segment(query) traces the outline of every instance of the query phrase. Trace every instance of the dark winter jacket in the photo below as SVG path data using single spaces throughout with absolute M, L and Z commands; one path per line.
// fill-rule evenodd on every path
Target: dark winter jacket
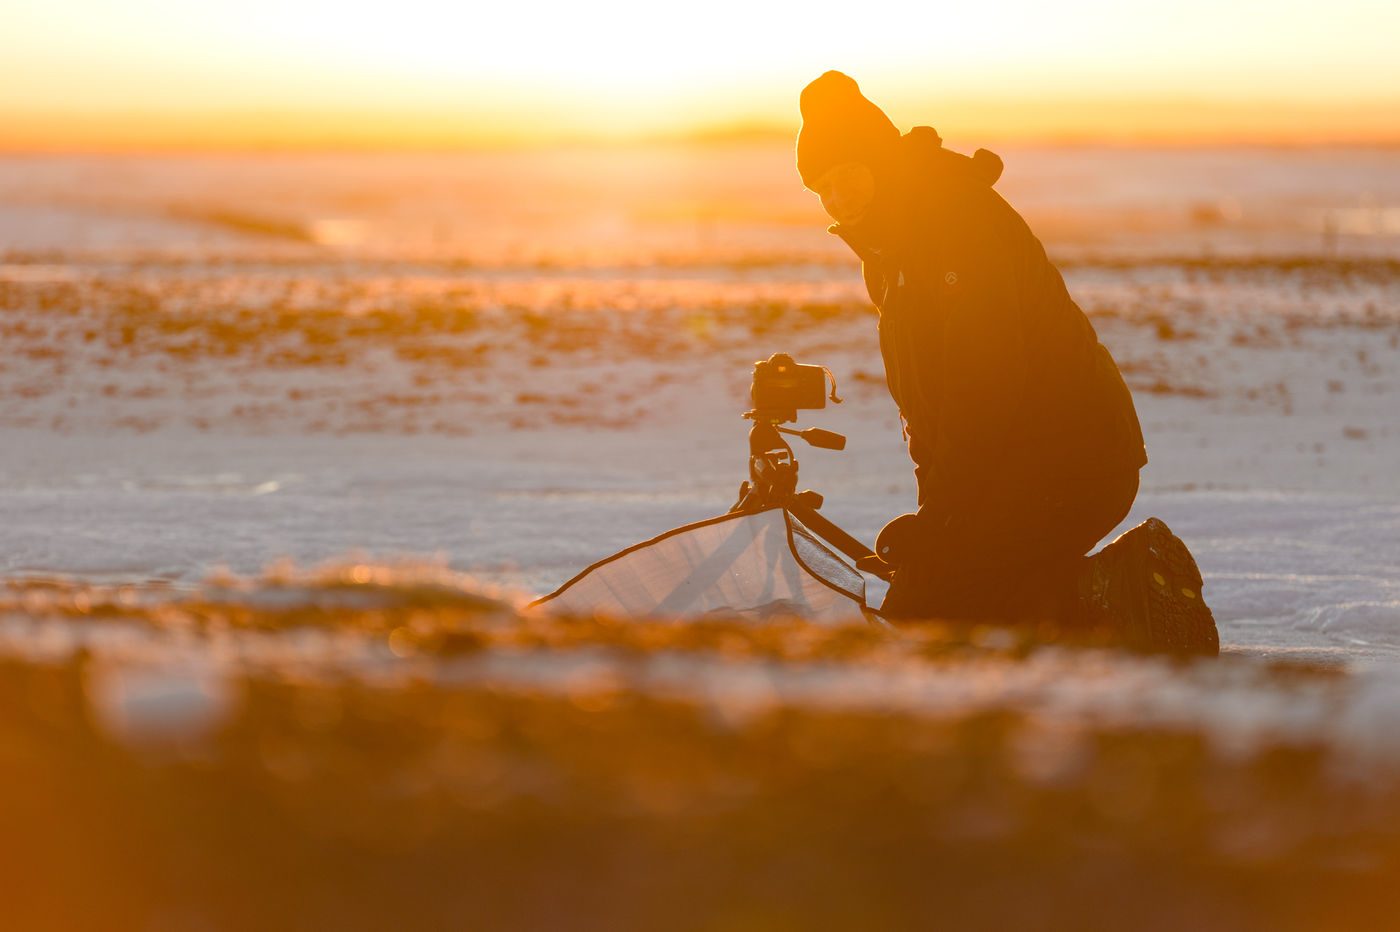
M 880 341 L 889 388 L 905 421 L 918 484 L 921 511 L 939 513 L 968 496 L 996 494 L 1010 484 L 1049 489 L 1068 478 L 1135 470 L 1147 462 L 1143 439 L 1131 396 L 1114 362 L 1024 220 L 991 187 L 1001 175 L 1002 160 L 984 149 L 971 158 L 946 150 L 932 128 L 919 127 L 902 137 L 894 179 L 877 179 L 884 202 L 877 235 L 867 242 L 861 229 L 833 226 L 863 260 L 866 287 L 880 312 Z

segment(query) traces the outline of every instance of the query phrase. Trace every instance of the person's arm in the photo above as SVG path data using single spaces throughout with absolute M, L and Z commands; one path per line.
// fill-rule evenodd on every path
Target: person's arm
M 1029 338 L 1030 311 L 1024 298 L 1020 252 L 996 233 L 991 222 L 940 217 L 937 232 L 917 244 L 909 260 L 917 269 L 917 286 L 906 298 L 906 394 L 911 395 L 911 454 L 917 463 L 921 502 L 970 487 L 990 471 L 998 471 L 1010 458 L 1035 455 L 1015 445 L 1030 385 L 1032 347 Z

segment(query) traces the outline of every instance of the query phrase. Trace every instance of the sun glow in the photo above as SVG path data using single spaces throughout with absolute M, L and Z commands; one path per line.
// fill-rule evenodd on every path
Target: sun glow
M 1392 3 L 1342 0 L 1320 21 L 1312 4 L 1242 0 L 1223 9 L 1198 0 L 1147 8 L 1093 0 L 1050 6 L 1023 0 L 994 6 L 911 4 L 870 13 L 845 4 L 769 5 L 722 0 L 700 7 L 617 0 L 590 3 L 459 4 L 406 0 L 393 5 L 315 0 L 248 0 L 237 5 L 138 0 L 130 2 L 10 0 L 0 47 L 0 145 L 92 144 L 457 144 L 669 134 L 727 125 L 793 126 L 800 85 L 831 66 L 850 72 L 903 125 L 961 112 L 985 114 L 974 128 L 1000 136 L 1168 137 L 1229 134 L 1302 138 L 1311 132 L 1358 138 L 1386 137 L 1400 120 L 1400 63 L 1388 47 L 1400 28 L 1400 12 Z

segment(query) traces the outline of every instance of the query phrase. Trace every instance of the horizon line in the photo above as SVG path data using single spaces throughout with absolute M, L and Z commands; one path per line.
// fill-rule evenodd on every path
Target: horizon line
M 801 120 L 761 115 L 710 118 L 652 128 L 621 125 L 568 126 L 546 119 L 489 120 L 459 111 L 438 109 L 244 108 L 203 111 L 146 109 L 42 111 L 0 107 L 0 154 L 174 152 L 480 152 L 583 148 L 795 142 Z M 1390 101 L 1264 103 L 1180 98 L 1101 100 L 947 100 L 917 108 L 942 114 L 932 125 L 957 148 L 975 143 L 1021 146 L 1237 147 L 1296 148 L 1340 147 L 1391 148 L 1400 146 L 1400 125 L 1388 117 L 1394 110 Z
M 68 156 L 199 155 L 464 154 L 518 153 L 579 150 L 616 150 L 658 147 L 718 148 L 746 145 L 795 146 L 796 132 L 766 131 L 665 133 L 615 137 L 564 135 L 511 140 L 466 138 L 437 140 L 345 139 L 202 140 L 36 141 L 14 142 L 0 138 L 0 157 Z M 1256 134 L 1104 134 L 1082 133 L 1044 134 L 1032 133 L 978 134 L 977 147 L 1047 148 L 1202 149 L 1400 149 L 1400 132 L 1386 135 L 1335 135 L 1319 136 Z M 950 148 L 959 151 L 966 146 L 952 144 Z

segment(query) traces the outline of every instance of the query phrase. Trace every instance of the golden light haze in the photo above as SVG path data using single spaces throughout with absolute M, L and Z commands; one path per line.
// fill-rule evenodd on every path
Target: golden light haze
M 590 3 L 375 3 L 262 0 L 216 5 L 160 0 L 8 0 L 0 46 L 0 146 L 8 148 L 396 146 L 462 146 L 683 135 L 738 126 L 793 131 L 800 87 L 828 67 L 846 70 L 901 128 L 928 122 L 955 138 L 1192 141 L 1400 141 L 1400 61 L 1391 48 L 1400 31 L 1400 5 L 1376 0 L 1342 0 L 1327 7 L 1298 2 L 1136 4 L 1081 0 L 1050 5 L 1019 0 L 997 4 L 761 4 L 720 0 L 702 7 L 613 0 Z

